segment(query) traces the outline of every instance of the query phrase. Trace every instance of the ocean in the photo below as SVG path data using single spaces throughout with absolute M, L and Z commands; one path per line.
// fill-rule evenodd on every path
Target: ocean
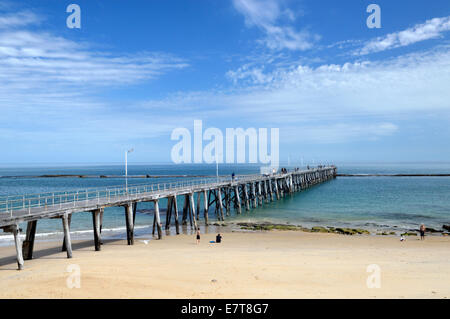
M 450 177 L 409 177 L 370 176 L 366 177 L 340 177 L 306 190 L 267 204 L 239 215 L 232 211 L 231 216 L 225 219 L 227 223 L 248 222 L 265 222 L 301 225 L 305 227 L 320 226 L 363 228 L 373 232 L 392 231 L 400 232 L 417 228 L 422 222 L 428 227 L 441 229 L 443 224 L 450 224 Z M 94 165 L 96 166 L 10 167 L 0 168 L 0 196 L 96 188 L 110 186 L 125 185 L 123 165 Z M 203 164 L 183 165 L 168 164 L 160 165 L 128 165 L 128 185 L 159 183 L 202 176 L 216 176 L 216 166 Z M 361 164 L 337 163 L 338 173 L 343 174 L 450 174 L 450 163 L 405 163 Z M 109 238 L 125 238 L 125 224 L 124 209 L 121 207 L 105 208 L 102 236 Z M 74 239 L 92 238 L 92 218 L 90 213 L 78 213 L 73 215 L 71 229 Z M 147 210 L 153 208 L 152 204 L 144 203 L 138 205 L 138 213 L 136 219 L 136 237 L 151 237 L 151 226 L 153 222 L 153 214 L 149 214 Z M 60 220 L 39 220 L 37 228 L 37 240 L 53 240 L 62 238 L 62 226 Z M 234 171 L 236 175 L 259 173 L 259 165 L 219 165 L 219 175 L 230 176 Z M 0 245 L 12 245 L 12 235 L 0 232 Z M 43 175 L 78 175 L 73 177 L 35 177 Z M 211 223 L 215 218 L 214 209 L 210 209 L 209 216 Z M 135 177 L 145 175 L 158 176 L 149 178 Z M 100 179 L 101 175 L 117 177 Z M 165 208 L 165 202 L 161 201 L 160 207 Z M 26 225 L 19 225 L 25 231 Z M 161 221 L 164 225 L 164 213 Z M 180 198 L 179 207 L 183 206 Z M 183 231 L 190 232 L 188 227 Z M 199 224 L 202 225 L 203 216 Z M 168 233 L 175 233 L 173 229 Z

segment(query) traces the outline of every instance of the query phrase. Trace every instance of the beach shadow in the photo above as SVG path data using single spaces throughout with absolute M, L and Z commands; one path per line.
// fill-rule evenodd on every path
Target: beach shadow
M 39 249 L 39 242 L 36 242 L 33 253 L 33 259 L 67 259 L 65 252 L 62 252 L 62 244 L 58 242 L 54 244 L 58 246 L 43 249 Z M 76 251 L 83 250 L 89 247 L 91 247 L 90 251 L 95 251 L 94 244 L 94 240 L 88 240 L 86 241 L 78 242 L 72 244 L 72 250 L 75 254 Z M 12 264 L 17 265 L 17 262 L 15 254 L 15 250 L 12 251 L 10 256 L 0 258 L 0 267 L 10 265 Z M 103 246 L 108 245 L 117 245 L 114 243 L 122 239 L 108 239 L 103 241 Z M 16 270 L 18 267 L 11 268 L 1 268 L 0 271 L 5 270 Z M 27 260 L 24 261 L 26 268 Z M 62 256 L 56 256 L 56 255 L 65 254 Z

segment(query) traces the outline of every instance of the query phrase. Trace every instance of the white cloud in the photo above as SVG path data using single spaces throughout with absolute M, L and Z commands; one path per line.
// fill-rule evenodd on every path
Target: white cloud
M 345 143 L 363 140 L 374 141 L 386 136 L 392 135 L 397 132 L 398 126 L 389 122 L 371 123 L 369 124 L 349 122 L 350 123 L 336 123 L 328 125 L 318 125 L 310 126 L 308 125 L 296 127 L 284 127 L 285 137 L 293 142 L 300 139 L 312 143 Z
M 356 54 L 364 55 L 375 52 L 378 52 L 391 49 L 410 45 L 421 41 L 441 37 L 443 32 L 450 30 L 450 16 L 446 17 L 431 19 L 422 24 L 418 24 L 411 28 L 401 31 L 389 34 L 385 36 L 377 38 L 366 43 Z
M 47 33 L 19 30 L 0 32 L 0 84 L 9 87 L 42 87 L 43 82 L 54 82 L 58 84 L 83 85 L 98 85 L 103 86 L 124 83 L 130 83 L 152 78 L 174 69 L 186 68 L 187 63 L 180 59 L 167 54 L 157 53 L 143 53 L 131 55 L 116 55 L 106 52 L 91 51 L 88 45 L 82 45 L 67 39 Z
M 268 71 L 262 66 L 245 66 L 226 73 L 236 84 L 235 88 L 229 91 L 189 92 L 164 101 L 165 109 L 189 109 L 190 119 L 201 118 L 209 121 L 211 125 L 222 126 L 226 123 L 235 127 L 239 125 L 245 127 L 280 127 L 280 134 L 290 135 L 299 141 L 307 142 L 318 141 L 325 143 L 341 143 L 357 140 L 377 140 L 396 133 L 402 130 L 401 122 L 413 119 L 419 120 L 431 114 L 439 114 L 444 117 L 450 115 L 450 92 L 447 87 L 450 82 L 450 52 L 448 47 L 441 47 L 430 51 L 401 56 L 384 61 L 368 61 L 337 64 L 324 64 L 314 67 L 300 64 Z M 147 105 L 158 105 L 158 101 L 150 101 Z
M 32 24 L 36 24 L 40 22 L 42 18 L 32 12 L 28 11 L 20 11 L 22 12 L 17 12 L 12 14 L 0 15 L 0 29 L 19 27 L 21 27 Z
M 21 145 L 36 145 L 45 141 L 45 147 L 56 143 L 63 147 L 86 143 L 90 140 L 94 143 L 123 143 L 129 139 L 150 138 L 168 131 L 170 123 L 178 120 L 174 115 L 171 121 L 167 121 L 152 113 L 143 114 L 125 107 L 112 99 L 98 97 L 105 91 L 156 79 L 166 73 L 188 67 L 187 61 L 170 54 L 158 52 L 145 52 L 120 54 L 108 51 L 100 51 L 93 43 L 81 43 L 35 28 L 39 20 L 34 14 L 0 14 L 0 102 L 0 138 L 2 146 L 15 141 Z
M 280 20 L 291 22 L 295 20 L 295 15 L 291 10 L 287 9 L 282 10 L 280 6 L 280 2 L 275 0 L 233 0 L 233 4 L 237 11 L 244 15 L 245 19 L 246 25 L 250 27 L 255 26 L 261 29 L 266 34 L 265 38 L 259 41 L 264 44 L 269 48 L 273 50 L 280 50 L 284 49 L 293 50 L 306 50 L 312 47 L 313 43 L 319 39 L 318 35 L 313 35 L 305 30 L 299 31 L 295 30 L 292 26 L 280 24 Z

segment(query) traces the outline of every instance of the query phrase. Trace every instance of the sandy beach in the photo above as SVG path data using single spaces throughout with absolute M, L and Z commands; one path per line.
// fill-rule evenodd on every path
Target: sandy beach
M 25 262 L 25 270 L 16 271 L 14 247 L 0 247 L 0 298 L 7 298 L 450 298 L 450 237 L 429 236 L 422 242 L 416 237 L 408 237 L 405 243 L 393 236 L 347 236 L 334 234 L 309 233 L 298 231 L 272 231 L 267 232 L 231 232 L 223 234 L 223 244 L 208 243 L 215 238 L 215 234 L 203 234 L 200 244 L 196 246 L 194 236 L 182 235 L 165 237 L 161 240 L 151 240 L 147 242 L 137 238 L 134 246 L 127 246 L 124 240 L 105 242 L 100 252 L 94 251 L 93 241 L 74 242 L 74 258 L 67 259 L 65 253 L 60 252 L 60 242 L 36 242 L 35 259 Z M 380 270 L 380 288 L 367 288 L 368 275 L 367 266 L 377 264 Z M 68 288 L 67 281 L 75 283 L 67 269 L 80 269 L 80 288 Z

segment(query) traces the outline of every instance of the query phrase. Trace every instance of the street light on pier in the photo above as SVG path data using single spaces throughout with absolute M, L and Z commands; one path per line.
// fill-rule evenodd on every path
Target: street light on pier
M 126 192 L 128 192 L 128 188 L 127 175 L 127 154 L 132 152 L 135 150 L 132 148 L 128 150 L 125 153 L 125 174 L 126 188 Z

